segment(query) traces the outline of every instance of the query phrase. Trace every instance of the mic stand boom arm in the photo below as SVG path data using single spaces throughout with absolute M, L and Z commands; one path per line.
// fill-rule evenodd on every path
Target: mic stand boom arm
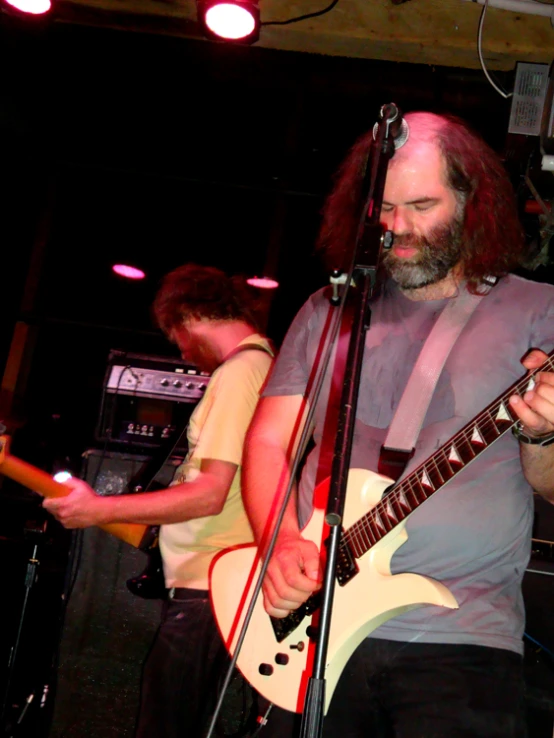
M 382 247 L 391 248 L 391 233 L 384 233 L 379 221 L 388 162 L 394 154 L 394 144 L 392 126 L 401 117 L 398 108 L 392 104 L 381 107 L 381 118 L 371 146 L 360 199 L 362 206 L 354 254 L 345 288 L 350 289 L 353 276 L 357 287 L 353 292 L 353 320 L 349 344 L 331 473 L 330 489 L 325 520 L 330 529 L 324 578 L 321 594 L 321 604 L 317 640 L 311 677 L 308 683 L 302 718 L 300 738 L 321 737 L 325 699 L 325 681 L 324 676 L 330 628 L 338 552 L 341 534 L 348 472 L 350 464 L 355 419 L 366 334 L 371 320 L 369 302 L 374 290 Z

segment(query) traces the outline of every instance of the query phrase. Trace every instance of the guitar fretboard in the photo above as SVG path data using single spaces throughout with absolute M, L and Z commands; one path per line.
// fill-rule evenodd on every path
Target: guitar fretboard
M 359 558 L 448 482 L 466 466 L 514 425 L 517 420 L 507 401 L 516 394 L 521 397 L 534 386 L 534 378 L 537 372 L 554 369 L 554 350 L 544 364 L 515 383 L 500 397 L 494 401 L 408 476 L 399 482 L 383 497 L 379 503 L 343 533 L 340 546 L 347 546 L 355 557 Z

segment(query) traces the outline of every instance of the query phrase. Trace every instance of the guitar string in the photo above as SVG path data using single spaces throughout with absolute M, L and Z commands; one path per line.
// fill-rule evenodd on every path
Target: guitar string
M 472 421 L 466 425 L 435 453 L 415 470 L 384 498 L 343 533 L 339 546 L 339 552 L 349 559 L 348 553 L 352 552 L 355 558 L 359 558 L 378 542 L 400 522 L 407 517 L 483 451 L 509 430 L 517 421 L 509 407 L 507 399 L 514 394 L 523 395 L 529 387 L 530 382 L 537 373 L 554 367 L 554 350 L 542 365 L 523 377 L 489 405 Z M 435 465 L 440 481 L 437 486 L 425 489 L 423 484 L 419 481 L 423 472 L 428 474 L 431 463 Z M 406 494 L 411 492 L 415 503 L 411 509 L 403 507 L 400 496 L 407 501 Z M 472 457 L 465 461 L 459 449 L 462 442 L 466 442 L 466 449 L 470 451 Z M 445 478 L 436 461 L 438 456 L 445 464 L 451 475 Z M 453 468 L 450 456 L 453 447 L 460 460 L 458 468 Z M 386 511 L 387 506 L 391 507 L 396 502 L 400 515 L 393 510 L 394 520 L 390 520 Z M 482 441 L 477 449 L 473 440 L 476 429 Z M 376 524 L 377 515 L 381 523 L 379 527 L 372 528 L 372 524 Z M 501 408 L 505 411 L 509 418 L 500 417 Z M 487 441 L 491 431 L 495 433 L 495 437 Z M 503 429 L 499 427 L 499 423 L 507 423 Z M 312 594 L 305 606 L 315 598 Z M 385 521 L 391 527 L 387 530 Z M 370 533 L 375 540 L 371 541 Z
M 425 501 L 449 481 L 472 460 L 499 438 L 517 421 L 507 402 L 510 396 L 516 393 L 520 395 L 526 392 L 533 377 L 541 371 L 554 368 L 554 351 L 542 365 L 522 378 L 505 393 L 490 404 L 475 419 L 465 426 L 434 454 L 424 462 L 373 508 L 343 533 L 340 546 L 345 550 L 349 546 L 357 559 L 365 553 Z M 406 508 L 405 502 L 409 504 L 409 492 L 415 501 L 413 507 Z M 459 464 L 451 458 L 453 448 L 460 460 Z M 420 480 L 424 478 L 424 473 L 432 486 L 423 485 Z M 464 461 L 463 442 L 466 454 L 469 449 L 471 457 Z M 477 448 L 474 439 L 476 431 L 481 439 Z M 433 485 L 432 477 L 438 474 L 439 480 L 437 484 Z M 440 469 L 437 460 L 442 462 L 446 475 Z M 500 418 L 502 409 L 509 417 Z M 393 520 L 387 511 L 387 507 L 393 512 Z M 496 435 L 487 442 L 492 432 Z M 436 473 L 429 468 L 432 464 Z M 506 428 L 500 426 L 507 422 Z

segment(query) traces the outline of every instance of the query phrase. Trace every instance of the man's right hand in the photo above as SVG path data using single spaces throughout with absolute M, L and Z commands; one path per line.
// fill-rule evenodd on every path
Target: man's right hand
M 292 611 L 296 609 L 321 587 L 323 574 L 319 551 L 314 543 L 299 536 L 286 533 L 279 536 L 263 583 L 264 605 L 268 615 L 279 618 L 286 617 Z

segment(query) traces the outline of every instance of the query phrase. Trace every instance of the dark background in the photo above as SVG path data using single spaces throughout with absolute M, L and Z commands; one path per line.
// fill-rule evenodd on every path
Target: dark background
M 0 322 L 0 368 L 7 362 L 16 320 L 28 328 L 28 341 L 10 417 L 14 453 L 49 471 L 66 464 L 79 474 L 83 452 L 99 445 L 94 436 L 109 350 L 114 349 L 166 356 L 177 356 L 153 325 L 148 311 L 161 275 L 188 260 L 216 266 L 229 272 L 253 275 L 271 271 L 280 283 L 268 316 L 268 333 L 279 344 L 295 312 L 310 293 L 325 283 L 326 275 L 313 249 L 322 204 L 336 167 L 355 138 L 374 124 L 381 104 L 394 101 L 405 111 L 420 109 L 457 113 L 467 119 L 498 152 L 508 154 L 516 186 L 525 160 L 507 146 L 509 103 L 496 93 L 479 71 L 320 56 L 63 24 L 41 31 L 23 28 L 0 15 L 0 234 L 2 318 Z M 6 624 L 0 644 L 0 675 L 23 612 L 27 563 L 38 540 L 41 575 L 28 604 L 18 663 L 7 710 L 9 719 L 21 713 L 24 696 L 50 671 L 59 633 L 60 595 L 66 578 L 69 536 L 43 515 L 38 496 L 6 480 L 1 486 L 0 555 L 5 576 Z M 131 261 L 147 272 L 143 282 L 124 281 L 109 270 L 115 260 Z M 26 718 L 20 733 L 43 735 L 49 718 Z M 513 78 L 507 73 L 498 77 L 510 88 Z M 534 276 L 549 280 L 548 268 Z

